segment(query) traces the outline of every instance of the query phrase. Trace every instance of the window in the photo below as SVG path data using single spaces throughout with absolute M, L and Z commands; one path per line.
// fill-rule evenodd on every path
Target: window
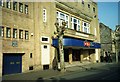
M 95 14 L 95 8 L 93 6 L 93 11 Z
M 88 4 L 88 8 L 90 9 L 90 4 Z
M 30 53 L 30 58 L 32 58 L 32 53 Z
M 47 13 L 46 9 L 43 9 L 43 22 L 46 22 L 47 20 Z
M 17 11 L 17 2 L 13 1 L 13 10 Z
M 91 33 L 90 32 L 89 28 L 90 30 L 90 24 L 85 22 L 83 22 L 83 32 L 87 33 Z
M 17 38 L 17 29 L 13 29 L 13 38 Z
M 42 37 L 42 41 L 48 41 L 48 38 Z
M 25 31 L 25 39 L 28 40 L 29 38 L 29 32 L 27 31 Z
M 60 25 L 61 24 L 63 20 L 64 21 L 66 22 L 66 26 L 64 27 L 69 28 L 69 16 L 66 14 L 58 11 L 56 12 L 57 16 L 57 23 L 58 21 Z
M 0 6 L 4 6 L 3 0 L 0 0 Z
M 11 37 L 11 30 L 8 26 L 6 29 L 6 37 L 9 38 Z
M 23 30 L 19 30 L 19 38 L 22 39 L 23 39 Z
M 45 36 L 42 36 L 41 38 L 41 42 L 45 43 L 49 43 L 49 37 Z
M 72 17 L 71 20 L 72 29 L 77 30 L 75 31 L 80 31 L 80 20 L 74 17 Z
M 4 37 L 4 27 L 2 26 L 0 26 L 0 36 Z
M 25 5 L 25 14 L 28 14 L 28 5 Z
M 11 8 L 11 4 L 10 0 L 7 0 L 6 5 L 6 7 L 10 9 Z
M 23 4 L 21 3 L 19 3 L 19 12 L 23 13 Z

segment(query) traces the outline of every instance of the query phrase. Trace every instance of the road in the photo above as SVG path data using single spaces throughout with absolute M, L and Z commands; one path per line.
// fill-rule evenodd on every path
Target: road
M 108 66 L 100 68 L 94 68 L 90 70 L 82 71 L 84 72 L 78 71 L 77 71 L 67 75 L 60 76 L 56 77 L 58 76 L 54 77 L 48 79 L 53 80 L 60 80 L 58 81 L 63 80 L 120 80 L 120 65 L 116 65 L 112 66 L 106 67 Z

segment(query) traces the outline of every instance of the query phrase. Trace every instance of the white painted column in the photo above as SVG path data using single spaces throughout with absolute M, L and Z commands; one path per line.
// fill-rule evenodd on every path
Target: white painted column
M 95 57 L 96 63 L 98 61 L 99 63 L 99 50 L 97 49 L 95 49 Z

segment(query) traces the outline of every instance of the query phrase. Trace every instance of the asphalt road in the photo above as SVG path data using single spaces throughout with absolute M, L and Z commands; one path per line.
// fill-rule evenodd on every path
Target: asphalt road
M 74 72 L 68 75 L 61 76 L 52 78 L 48 78 L 52 80 L 50 81 L 55 80 L 60 80 L 58 81 L 63 80 L 120 80 L 120 65 L 114 65 L 107 67 L 108 66 L 100 68 L 95 68 L 90 70 L 82 71 L 84 72 L 78 71 Z

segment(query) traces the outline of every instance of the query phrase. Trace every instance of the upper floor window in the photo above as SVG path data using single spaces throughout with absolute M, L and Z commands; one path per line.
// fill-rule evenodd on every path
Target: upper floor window
M 82 27 L 83 25 L 83 32 L 88 33 L 90 33 L 90 24 L 85 22 L 84 21 Z
M 17 38 L 17 29 L 13 29 L 13 38 Z
M 49 37 L 45 36 L 42 36 L 41 38 L 41 42 L 45 43 L 49 43 Z
M 88 4 L 88 8 L 90 9 L 90 4 Z
M 23 39 L 23 30 L 19 30 L 19 38 L 22 39 Z
M 80 20 L 74 17 L 72 17 L 71 20 L 72 29 L 77 30 L 75 31 L 80 31 Z
M 4 27 L 2 26 L 0 26 L 0 36 L 4 37 Z
M 25 5 L 25 14 L 28 14 L 28 5 Z
M 11 30 L 8 26 L 6 29 L 6 37 L 9 38 L 11 37 Z
M 95 14 L 95 8 L 93 6 L 93 11 Z
M 4 6 L 4 4 L 3 0 L 0 0 L 0 6 Z
M 19 12 L 23 13 L 23 4 L 21 3 L 19 3 Z
M 69 28 L 69 16 L 66 14 L 58 11 L 56 12 L 57 16 L 57 23 L 58 21 L 60 25 L 61 24 L 63 20 L 64 21 L 66 22 L 66 26 L 64 27 Z
M 13 10 L 17 11 L 17 2 L 15 1 L 13 1 Z
M 43 22 L 46 22 L 47 20 L 47 10 L 45 9 L 43 9 Z
M 28 40 L 29 38 L 29 32 L 27 31 L 25 31 L 25 39 Z
M 6 7 L 10 9 L 11 8 L 11 4 L 10 0 L 7 0 L 6 3 Z

